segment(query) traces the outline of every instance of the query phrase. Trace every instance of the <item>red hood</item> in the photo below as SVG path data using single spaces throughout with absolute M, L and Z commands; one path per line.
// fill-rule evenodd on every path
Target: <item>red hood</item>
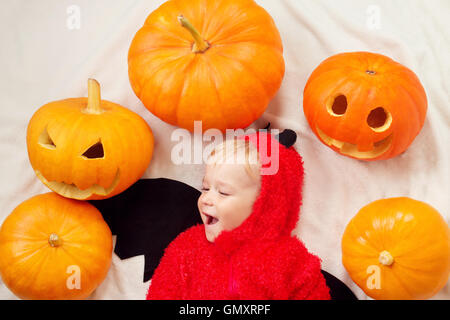
M 303 162 L 301 157 L 292 146 L 287 148 L 276 140 L 274 136 L 266 132 L 260 132 L 242 137 L 251 141 L 257 148 L 260 154 L 260 160 L 262 164 L 261 173 L 261 191 L 253 206 L 253 210 L 250 216 L 238 227 L 230 231 L 223 231 L 216 239 L 214 243 L 220 248 L 229 254 L 246 242 L 253 241 L 269 240 L 273 241 L 281 237 L 289 237 L 294 229 L 299 218 L 299 211 L 301 203 L 301 196 L 303 181 Z M 271 165 L 276 167 L 278 163 L 278 169 L 275 174 L 263 174 Z M 268 162 L 271 157 L 272 161 Z

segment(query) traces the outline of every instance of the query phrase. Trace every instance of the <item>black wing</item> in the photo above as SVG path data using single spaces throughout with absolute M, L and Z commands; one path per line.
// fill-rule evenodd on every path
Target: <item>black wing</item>
M 326 281 L 327 286 L 329 287 L 330 291 L 331 300 L 358 300 L 355 294 L 340 280 L 334 276 L 327 272 L 323 270 L 321 270 L 322 273 Z
M 197 201 L 201 193 L 193 187 L 178 181 L 162 178 L 157 179 L 142 179 L 120 194 L 111 198 L 103 200 L 95 200 L 89 201 L 100 211 L 111 230 L 112 234 L 117 236 L 114 252 L 122 259 L 133 257 L 139 255 L 145 255 L 144 283 L 151 278 L 163 255 L 165 249 L 181 232 L 194 225 L 202 223 L 197 206 Z

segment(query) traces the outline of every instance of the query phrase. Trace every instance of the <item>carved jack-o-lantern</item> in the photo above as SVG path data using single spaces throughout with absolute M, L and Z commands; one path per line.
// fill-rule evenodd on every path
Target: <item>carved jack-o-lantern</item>
M 27 138 L 28 155 L 32 166 L 40 180 L 52 190 L 65 197 L 84 200 L 109 198 L 125 190 L 142 176 L 150 162 L 153 150 L 153 134 L 147 123 L 137 114 L 117 104 L 100 99 L 100 87 L 97 81 L 89 78 L 88 85 L 88 98 L 73 98 L 49 103 L 41 107 L 33 116 L 28 125 Z
M 366 52 L 355 52 L 335 55 L 325 60 L 314 70 L 305 87 L 303 105 L 305 115 L 311 128 L 321 141 L 339 153 L 350 157 L 367 161 L 391 158 L 405 151 L 420 131 L 424 123 L 427 107 L 427 100 L 425 91 L 416 75 L 409 69 L 385 56 Z

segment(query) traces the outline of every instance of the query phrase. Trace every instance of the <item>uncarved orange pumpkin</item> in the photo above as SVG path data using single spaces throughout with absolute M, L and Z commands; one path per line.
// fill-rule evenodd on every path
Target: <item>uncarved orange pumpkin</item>
M 371 298 L 387 300 L 396 299 L 426 299 L 431 297 L 441 290 L 448 281 L 450 270 L 450 234 L 448 224 L 437 211 L 426 203 L 405 197 L 378 200 L 362 208 L 346 227 L 342 240 L 342 260 L 344 266 L 355 283 Z
M 136 34 L 130 46 L 128 57 L 130 83 L 137 96 L 152 113 L 164 121 L 193 131 L 195 121 L 202 121 L 202 130 L 216 128 L 224 132 L 226 128 L 245 128 L 262 115 L 281 84 L 285 71 L 281 38 L 273 20 L 267 12 L 252 0 L 171 0 L 166 2 L 148 16 L 143 26 Z
M 0 274 L 4 283 L 14 294 L 23 299 L 83 299 L 89 296 L 105 278 L 111 263 L 112 251 L 112 237 L 111 232 L 98 210 L 92 205 L 87 202 L 64 198 L 54 193 L 48 193 L 30 198 L 19 205 L 6 219 L 0 229 Z
M 311 74 L 304 89 L 303 106 L 304 113 L 312 130 L 324 144 L 341 154 L 354 158 L 368 161 L 391 158 L 400 154 L 406 150 L 418 134 L 423 126 L 427 109 L 427 100 L 425 91 L 416 75 L 408 68 L 383 55 L 366 52 L 352 52 L 334 55 L 322 62 Z
M 154 142 L 152 132 L 145 120 L 135 113 L 119 105 L 100 98 L 100 87 L 97 81 L 89 78 L 88 85 L 88 98 L 74 98 L 48 103 L 35 112 L 28 125 L 27 142 L 29 160 L 39 179 L 52 190 L 66 197 L 83 200 L 109 198 L 125 190 L 143 175 L 151 160 Z

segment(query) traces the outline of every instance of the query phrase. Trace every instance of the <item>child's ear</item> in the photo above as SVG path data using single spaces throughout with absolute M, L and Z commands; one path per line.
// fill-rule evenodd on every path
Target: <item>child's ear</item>
M 275 140 L 276 138 L 279 142 L 281 144 L 288 148 L 295 144 L 297 136 L 296 132 L 290 129 L 285 129 L 284 131 L 275 136 Z

